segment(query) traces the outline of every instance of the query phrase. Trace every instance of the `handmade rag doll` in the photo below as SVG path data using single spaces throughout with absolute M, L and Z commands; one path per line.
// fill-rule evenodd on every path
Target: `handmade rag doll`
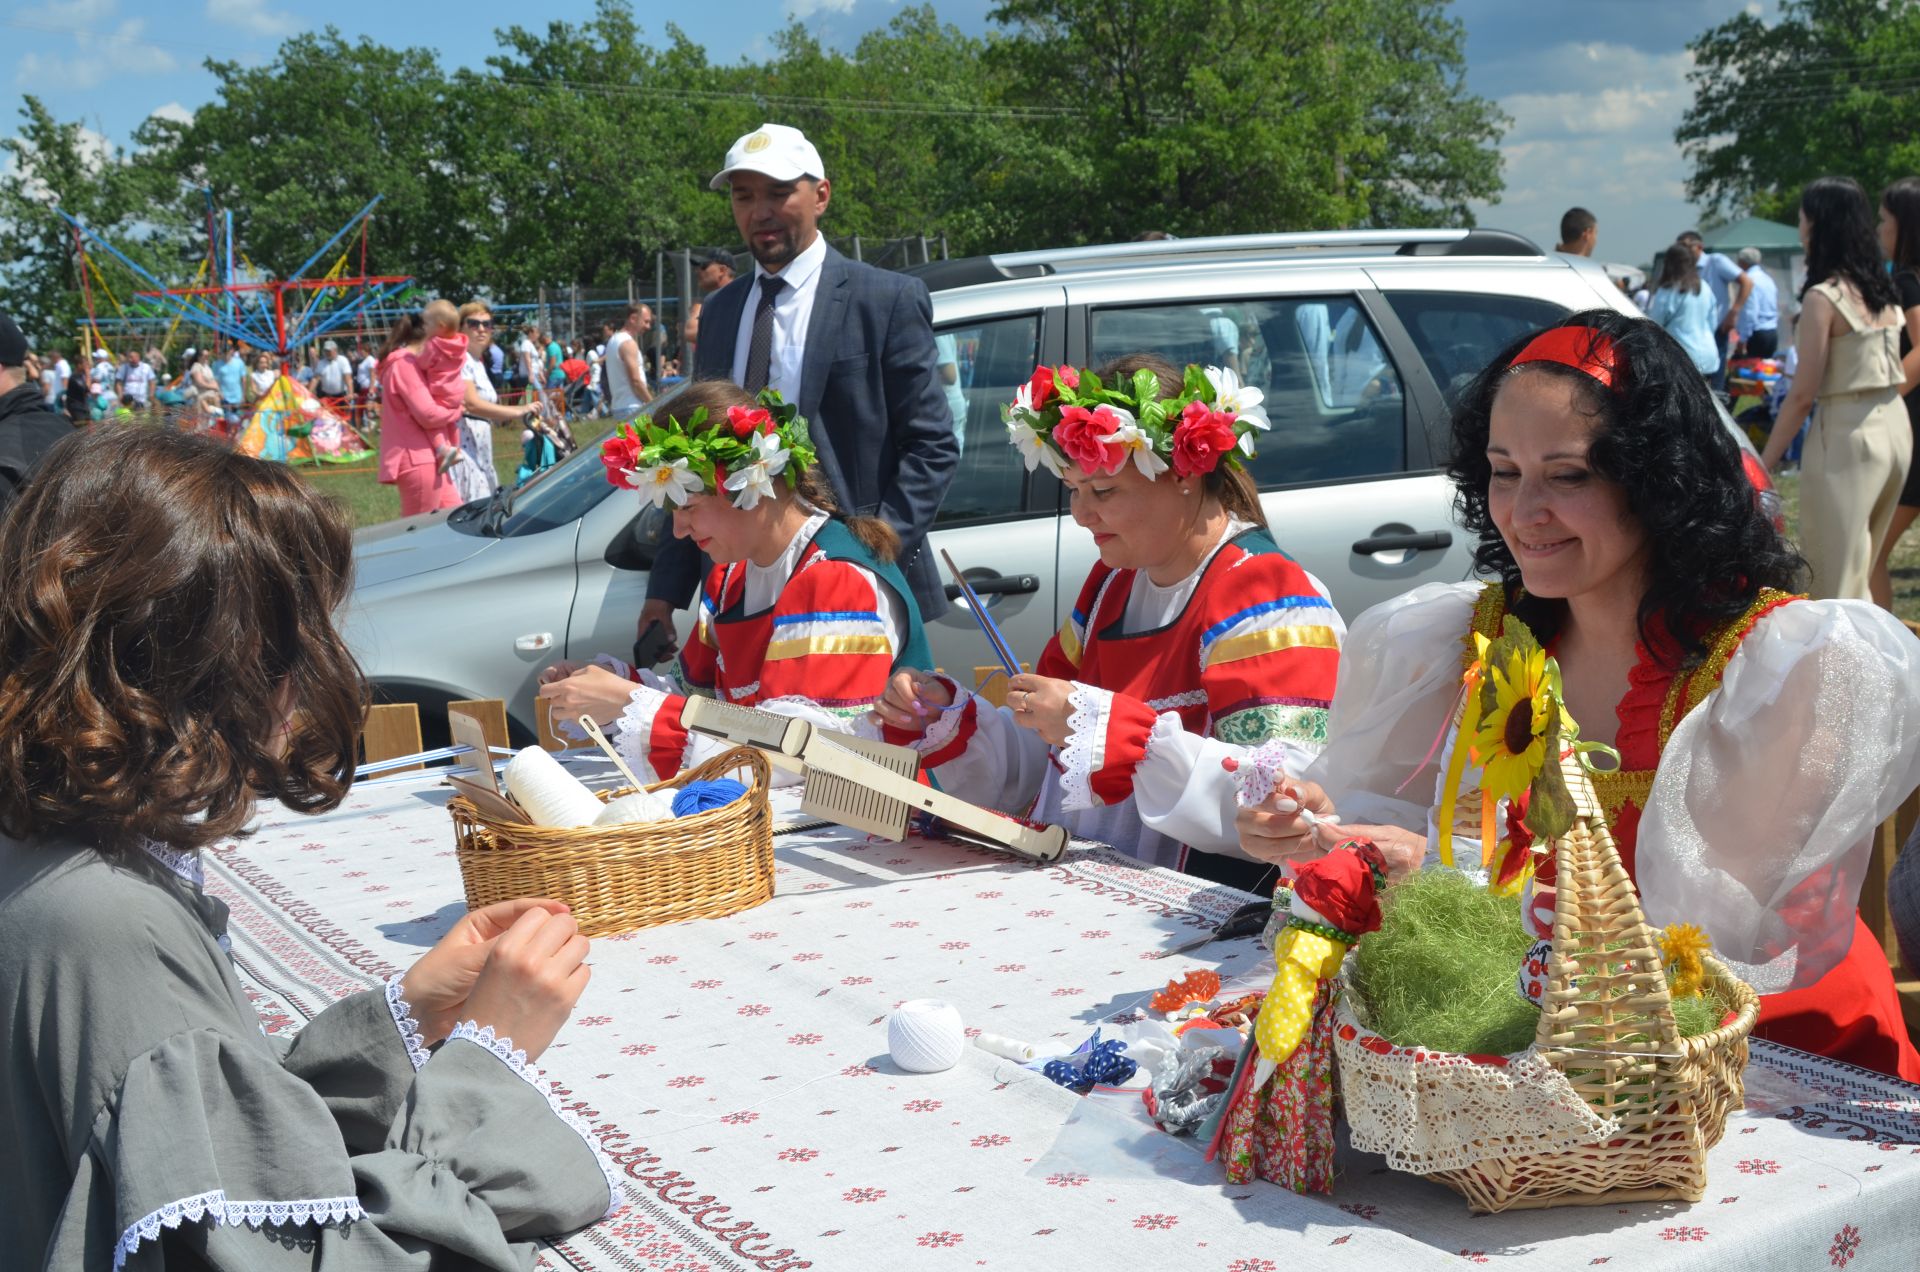
M 1208 1154 L 1225 1153 L 1228 1181 L 1240 1184 L 1256 1176 L 1303 1193 L 1331 1191 L 1333 1158 L 1333 983 L 1346 953 L 1363 934 L 1377 930 L 1382 919 L 1377 894 L 1386 884 L 1385 862 L 1376 846 L 1362 838 L 1347 841 L 1321 859 L 1300 867 L 1291 891 L 1276 892 L 1276 908 L 1285 908 L 1291 917 L 1275 941 L 1276 973 L 1240 1062 L 1219 1136 Z

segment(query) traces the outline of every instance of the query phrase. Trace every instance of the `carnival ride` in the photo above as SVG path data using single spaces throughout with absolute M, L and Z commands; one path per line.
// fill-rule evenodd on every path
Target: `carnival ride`
M 232 210 L 218 208 L 210 191 L 205 191 L 207 247 L 188 286 L 171 287 L 65 209 L 55 209 L 72 229 L 87 313 L 81 332 L 82 349 L 111 348 L 102 333 L 95 289 L 112 304 L 118 317 L 108 325 L 140 337 L 165 320 L 164 351 L 183 323 L 208 334 L 207 349 L 217 340 L 270 353 L 278 364 L 278 375 L 234 432 L 234 445 L 246 453 L 273 460 L 344 463 L 366 459 L 374 453 L 356 428 L 290 375 L 291 352 L 337 334 L 367 334 L 361 324 L 381 314 L 381 306 L 403 300 L 416 284 L 410 275 L 374 275 L 367 271 L 370 220 L 382 196 L 375 196 L 287 278 L 271 278 L 234 250 Z M 131 293 L 132 318 L 89 249 L 100 251 L 148 287 Z M 308 272 L 343 241 L 347 244 L 325 274 L 309 277 Z M 358 241 L 359 272 L 347 272 Z

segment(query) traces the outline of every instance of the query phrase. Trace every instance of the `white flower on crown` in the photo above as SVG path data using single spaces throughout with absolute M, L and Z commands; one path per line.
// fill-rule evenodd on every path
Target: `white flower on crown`
M 786 470 L 791 452 L 783 447 L 777 433 L 761 433 L 753 436 L 751 442 L 755 457 L 737 467 L 724 483 L 725 488 L 736 493 L 733 504 L 742 510 L 753 510 L 762 497 L 771 498 L 774 494 L 773 478 Z
M 1063 476 L 1063 466 L 1061 458 L 1032 425 L 1033 413 L 1021 407 L 1016 399 L 1015 407 L 1010 411 L 1007 426 L 1010 441 L 1019 451 L 1029 472 L 1043 463 L 1056 478 Z M 1020 392 L 1026 394 L 1024 386 Z
M 1270 429 L 1270 421 L 1263 406 L 1264 394 L 1261 390 L 1242 384 L 1236 372 L 1229 368 L 1207 366 L 1203 371 L 1215 393 L 1214 409 L 1233 413 L 1237 420 L 1243 420 L 1253 428 L 1264 431 Z M 1242 433 L 1239 442 L 1240 449 L 1250 456 L 1255 452 L 1251 433 Z
M 1157 454 L 1152 440 L 1138 425 L 1132 413 L 1120 407 L 1110 405 L 1099 408 L 1119 421 L 1112 433 L 1103 435 L 1099 439 L 1103 444 L 1124 446 L 1140 473 L 1150 480 L 1169 470 L 1169 464 Z
M 664 508 L 670 502 L 677 506 L 685 506 L 693 495 L 700 493 L 705 487 L 700 475 L 690 470 L 688 459 L 680 458 L 670 463 L 660 464 L 637 470 L 626 470 L 625 474 L 634 485 L 642 497 L 656 508 Z

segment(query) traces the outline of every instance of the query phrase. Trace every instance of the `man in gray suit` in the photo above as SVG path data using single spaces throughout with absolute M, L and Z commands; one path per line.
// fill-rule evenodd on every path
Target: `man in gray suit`
M 937 369 L 929 294 L 920 280 L 848 260 L 828 244 L 817 228 L 832 192 L 817 150 L 798 129 L 769 123 L 737 140 L 709 188 L 728 190 L 736 223 L 756 263 L 754 271 L 717 291 L 703 305 L 694 379 L 727 378 L 750 390 L 777 388 L 809 423 L 821 470 L 847 514 L 883 517 L 903 541 L 900 564 L 926 620 L 946 612 L 945 589 L 924 540 L 958 464 L 959 447 Z M 703 560 L 691 541 L 675 538 L 656 553 L 639 625 L 640 636 L 689 604 L 700 582 Z

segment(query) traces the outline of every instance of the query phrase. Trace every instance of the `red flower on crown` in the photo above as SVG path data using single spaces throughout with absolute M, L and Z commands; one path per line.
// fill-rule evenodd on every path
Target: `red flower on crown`
M 1234 415 L 1230 412 L 1214 410 L 1205 403 L 1197 400 L 1188 403 L 1172 436 L 1172 467 L 1178 476 L 1202 475 L 1213 472 L 1223 457 L 1234 449 L 1238 441 L 1233 427 Z
M 1030 379 L 1028 386 L 1028 395 L 1032 410 L 1037 413 L 1046 410 L 1058 396 L 1058 385 L 1063 384 L 1070 388 L 1077 388 L 1079 383 L 1079 372 L 1070 366 L 1050 367 L 1044 365 L 1037 368 Z
M 744 439 L 758 433 L 767 433 L 773 431 L 774 425 L 770 412 L 766 408 L 735 406 L 728 409 L 727 420 L 737 437 Z
M 1083 407 L 1069 406 L 1061 409 L 1061 421 L 1052 432 L 1052 440 L 1061 452 L 1087 472 L 1110 475 L 1118 472 L 1127 462 L 1128 453 L 1124 446 L 1102 442 L 1101 437 L 1114 433 L 1119 425 L 1118 419 L 1105 406 L 1091 410 Z
M 624 432 L 617 432 L 602 441 L 600 456 L 606 471 L 607 480 L 615 486 L 628 489 L 635 488 L 625 474 L 638 466 L 642 444 L 638 437 Z

